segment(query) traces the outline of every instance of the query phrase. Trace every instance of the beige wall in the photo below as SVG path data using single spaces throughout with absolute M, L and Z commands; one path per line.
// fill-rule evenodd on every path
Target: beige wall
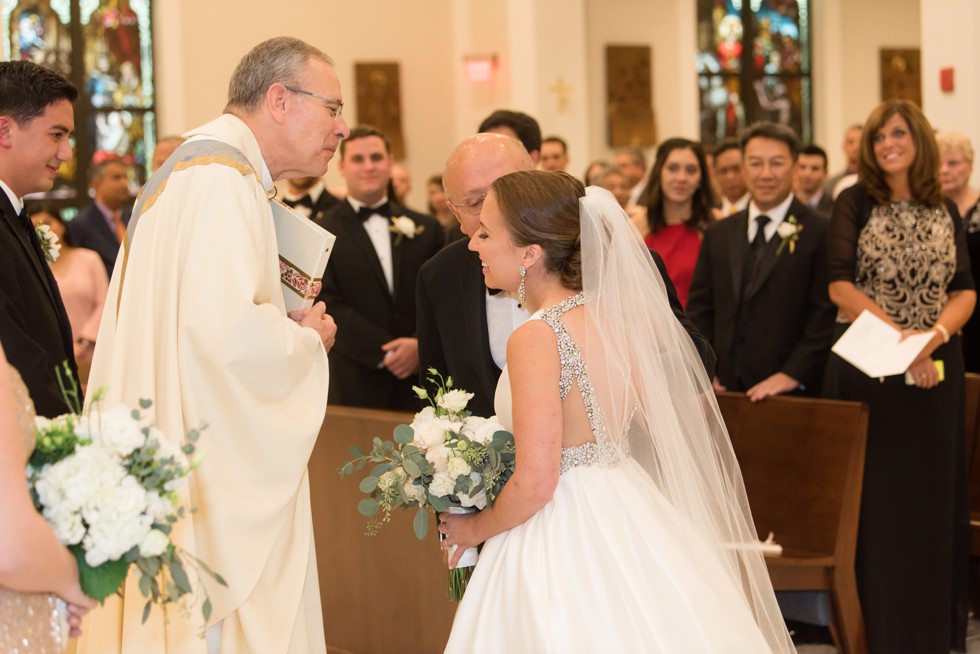
M 424 177 L 441 170 L 449 150 L 495 107 L 510 107 L 536 115 L 546 133 L 556 131 L 570 140 L 573 173 L 579 174 L 589 160 L 612 154 L 606 145 L 604 48 L 606 44 L 648 44 L 653 49 L 654 107 L 659 137 L 698 136 L 698 100 L 694 67 L 696 0 L 427 0 L 415 3 L 390 0 L 337 1 L 281 0 L 272 4 L 264 0 L 169 0 L 154 4 L 157 38 L 159 127 L 162 134 L 186 130 L 211 118 L 223 108 L 228 76 L 243 53 L 262 39 L 283 33 L 308 40 L 336 58 L 351 122 L 357 117 L 353 72 L 354 61 L 397 61 L 401 63 L 403 126 L 415 186 L 410 203 L 424 207 Z M 846 124 L 862 120 L 878 101 L 878 49 L 882 47 L 918 47 L 922 42 L 920 4 L 947 0 L 821 0 L 813 8 L 814 119 L 816 139 L 830 150 L 832 168 L 840 167 L 840 138 Z M 476 85 L 463 79 L 463 55 L 497 53 L 500 63 L 493 81 Z M 962 91 L 953 98 L 936 98 L 932 105 L 949 115 L 961 106 L 977 107 L 977 98 Z M 548 90 L 560 74 L 571 88 L 568 107 L 559 111 L 555 94 Z M 948 0 L 969 8 L 976 0 Z M 333 170 L 327 178 L 334 185 L 340 180 Z

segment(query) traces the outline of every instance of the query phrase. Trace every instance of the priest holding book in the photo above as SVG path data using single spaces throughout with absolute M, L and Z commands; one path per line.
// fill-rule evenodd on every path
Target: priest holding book
M 188 430 L 206 424 L 198 445 L 207 456 L 178 492 L 183 506 L 196 509 L 174 527 L 174 543 L 224 576 L 226 587 L 201 578 L 214 609 L 207 624 L 176 608 L 154 613 L 142 625 L 143 596 L 131 577 L 122 598 L 113 598 L 91 614 L 77 654 L 138 652 L 142 654 L 193 653 L 325 652 L 313 535 L 307 463 L 323 420 L 329 379 L 327 356 L 337 329 L 321 304 L 287 313 L 280 278 L 279 255 L 271 201 L 274 180 L 298 176 L 322 176 L 341 140 L 347 136 L 340 84 L 331 59 L 318 49 L 294 38 L 274 38 L 258 45 L 242 59 L 232 76 L 225 114 L 196 130 L 149 180 L 137 202 L 111 283 L 92 368 L 91 385 L 108 387 L 108 401 L 136 406 L 142 397 L 153 401 L 150 413 L 160 431 L 178 447 Z

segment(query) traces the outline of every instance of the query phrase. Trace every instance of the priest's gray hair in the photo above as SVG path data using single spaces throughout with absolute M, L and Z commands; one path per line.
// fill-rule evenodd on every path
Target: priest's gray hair
M 248 111 L 253 110 L 260 104 L 270 86 L 276 82 L 291 86 L 297 86 L 299 73 L 303 65 L 311 58 L 318 59 L 333 67 L 334 62 L 330 57 L 315 47 L 301 40 L 290 37 L 276 37 L 265 41 L 256 46 L 242 58 L 232 75 L 229 85 L 227 111 L 236 108 Z

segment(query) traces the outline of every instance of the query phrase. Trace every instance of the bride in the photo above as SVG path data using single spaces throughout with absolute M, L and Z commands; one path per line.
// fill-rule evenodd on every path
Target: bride
M 34 408 L 19 374 L 8 362 L 0 345 L 0 496 L 3 500 L 0 504 L 0 652 L 18 652 L 22 654 L 62 654 L 66 644 L 62 627 L 66 621 L 73 637 L 79 635 L 81 619 L 96 603 L 82 592 L 76 560 L 72 554 L 59 543 L 54 533 L 32 504 L 25 476 L 25 464 L 34 448 Z M 66 602 L 66 608 L 59 607 L 55 595 Z
M 497 413 L 516 438 L 516 470 L 491 508 L 472 515 L 440 515 L 445 547 L 459 546 L 449 565 L 455 566 L 465 549 L 484 542 L 480 559 L 457 613 L 446 652 L 793 652 L 793 647 L 777 606 L 753 526 L 741 478 L 710 384 L 691 341 L 670 311 L 661 277 L 634 227 L 609 191 L 587 188 L 568 174 L 527 171 L 504 176 L 494 183 L 483 205 L 480 228 L 469 244 L 480 256 L 488 287 L 517 291 L 521 302 L 537 313 L 511 336 L 495 400 Z

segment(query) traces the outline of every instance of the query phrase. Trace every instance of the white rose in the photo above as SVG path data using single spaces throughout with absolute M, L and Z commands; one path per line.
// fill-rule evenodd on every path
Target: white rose
M 149 557 L 158 556 L 164 553 L 170 543 L 169 537 L 163 532 L 157 529 L 152 529 L 142 540 L 139 546 L 140 557 Z
M 468 401 L 474 397 L 474 393 L 470 393 L 460 390 L 450 390 L 442 395 L 437 401 L 438 406 L 451 413 L 457 413 L 465 410 Z
M 487 496 L 485 490 L 483 490 L 475 496 L 471 497 L 465 493 L 461 492 L 457 494 L 461 504 L 464 507 L 475 507 L 480 510 L 486 508 L 487 504 Z
M 437 445 L 427 450 L 425 456 L 426 459 L 433 464 L 438 472 L 446 472 L 448 467 L 448 462 L 452 454 L 452 450 L 444 445 Z
M 413 424 L 414 436 L 413 443 L 421 449 L 424 450 L 446 443 L 448 432 L 456 433 L 457 425 L 448 420 L 440 418 L 433 418 L 431 419 L 422 421 L 417 424 Z
M 425 497 L 424 489 L 421 484 L 415 484 L 410 481 L 404 484 L 403 488 L 409 499 L 420 503 L 424 501 Z
M 471 466 L 462 457 L 454 456 L 448 460 L 447 472 L 454 479 L 463 476 L 468 476 L 472 470 Z
M 497 431 L 506 431 L 496 416 L 492 416 L 481 423 L 470 438 L 474 441 L 481 444 L 489 442 Z
M 405 478 L 405 475 L 401 467 L 397 467 L 394 469 L 384 473 L 379 477 L 378 487 L 381 491 L 385 491 L 395 486 Z
M 429 486 L 429 493 L 434 496 L 439 497 L 444 497 L 452 494 L 455 487 L 455 480 L 447 474 L 443 472 L 436 472 Z
M 120 405 L 106 411 L 91 412 L 80 417 L 75 426 L 76 433 L 79 437 L 90 439 L 93 443 L 101 445 L 121 458 L 127 456 L 145 444 L 146 438 L 143 432 L 143 425 L 132 417 L 132 410 L 124 406 Z
M 790 237 L 796 233 L 797 229 L 797 225 L 786 221 L 782 221 L 777 228 L 777 233 L 780 238 L 785 239 Z
M 436 417 L 434 407 L 430 405 L 425 407 L 414 415 L 412 424 L 410 426 L 414 429 L 416 425 L 424 421 L 430 420 Z
M 411 239 L 414 238 L 417 232 L 415 222 L 410 218 L 406 216 L 392 217 L 393 226 L 395 231 Z
M 163 523 L 169 515 L 175 512 L 175 506 L 169 499 L 160 495 L 155 491 L 151 491 L 147 493 L 146 502 L 147 507 L 145 512 L 157 523 Z

